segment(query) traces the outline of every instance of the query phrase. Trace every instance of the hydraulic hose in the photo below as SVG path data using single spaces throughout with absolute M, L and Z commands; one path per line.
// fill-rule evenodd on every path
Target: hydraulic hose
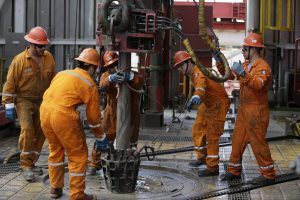
M 183 39 L 183 43 L 187 51 L 191 57 L 191 58 L 196 65 L 202 73 L 210 79 L 211 79 L 217 82 L 225 82 L 229 77 L 231 72 L 227 60 L 223 54 L 220 50 L 211 40 L 208 36 L 204 15 L 205 17 L 204 8 L 204 0 L 199 0 L 198 12 L 199 28 L 199 33 L 202 38 L 207 44 L 213 53 L 214 52 L 218 52 L 218 55 L 222 62 L 225 68 L 225 75 L 223 76 L 216 76 L 203 65 L 200 63 L 192 48 L 188 39 L 186 38 Z

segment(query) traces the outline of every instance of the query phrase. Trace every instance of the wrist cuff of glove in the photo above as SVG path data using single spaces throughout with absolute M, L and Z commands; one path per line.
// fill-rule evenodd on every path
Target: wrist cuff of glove
M 15 107 L 14 103 L 7 103 L 9 104 L 5 104 L 5 108 L 8 109 L 14 108 Z
M 130 72 L 130 76 L 129 80 L 133 80 L 134 76 L 134 72 Z
M 108 81 L 111 82 L 112 82 L 111 77 L 111 75 L 108 76 Z
M 101 138 L 97 138 L 101 141 L 104 140 L 106 138 L 106 134 L 104 133 Z

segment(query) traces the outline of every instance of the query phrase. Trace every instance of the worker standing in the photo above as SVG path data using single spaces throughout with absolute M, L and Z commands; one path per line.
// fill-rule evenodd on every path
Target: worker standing
M 19 138 L 20 162 L 24 177 L 28 181 L 33 181 L 36 175 L 42 175 L 44 171 L 39 167 L 35 166 L 45 140 L 45 136 L 42 132 L 40 125 L 40 115 L 39 110 L 44 91 L 49 87 L 51 81 L 55 75 L 55 62 L 51 53 L 44 49 L 49 42 L 46 31 L 41 27 L 33 27 L 24 38 L 29 42 L 29 47 L 15 57 L 9 67 L 6 84 L 4 84 L 2 96 L 2 103 L 5 104 L 6 110 L 6 117 L 10 120 L 15 120 L 17 110 L 17 116 L 20 124 L 21 130 Z
M 103 129 L 107 136 L 107 140 L 112 143 L 113 143 L 116 137 L 117 110 L 118 83 L 128 84 L 131 87 L 136 90 L 140 90 L 144 82 L 144 78 L 136 72 L 131 71 L 121 72 L 117 71 L 118 62 L 119 58 L 117 53 L 113 51 L 106 51 L 103 57 L 104 63 L 104 67 L 107 71 L 103 73 L 100 79 L 100 89 L 106 89 L 107 103 L 104 112 L 103 125 Z M 130 128 L 131 132 L 130 139 L 130 147 L 136 148 L 139 134 L 140 116 L 140 94 L 136 91 L 131 90 L 131 122 Z M 91 156 L 91 161 L 89 164 L 88 175 L 95 175 L 97 170 L 101 169 L 101 151 L 97 149 L 97 145 L 95 143 Z
M 197 156 L 197 161 L 193 162 L 195 166 L 207 163 L 207 168 L 199 170 L 199 177 L 218 175 L 219 173 L 219 139 L 223 132 L 226 115 L 229 108 L 229 100 L 226 92 L 224 88 L 221 84 L 207 78 L 195 65 L 187 52 L 183 51 L 177 51 L 174 56 L 174 69 L 178 69 L 183 75 L 190 76 L 195 90 L 193 95 L 187 106 L 189 110 L 194 104 L 199 105 L 197 116 L 193 126 L 193 140 Z M 205 146 L 207 139 L 207 155 L 205 155 L 205 151 L 201 147 Z
M 259 166 L 261 175 L 253 179 L 253 183 L 257 183 L 271 181 L 275 181 L 275 173 L 274 166 L 269 147 L 265 139 L 269 122 L 269 109 L 267 92 L 272 80 L 272 75 L 271 70 L 267 62 L 260 56 L 260 52 L 264 46 L 262 37 L 258 34 L 254 33 L 250 33 L 244 40 L 242 52 L 245 61 L 244 63 L 238 62 L 233 63 L 231 70 L 238 76 L 240 84 L 240 101 L 232 141 L 232 150 L 228 166 L 228 172 L 221 177 L 222 180 L 232 180 L 240 177 L 242 168 L 242 157 L 247 144 L 249 142 Z
M 49 142 L 49 156 L 48 160 L 50 181 L 51 189 L 50 193 L 52 198 L 59 198 L 62 194 L 62 189 L 64 185 L 64 157 L 65 151 L 68 158 L 68 166 L 70 189 L 70 199 L 75 200 L 87 200 L 96 199 L 95 195 L 88 195 L 84 193 L 85 187 L 85 176 L 88 159 L 88 151 L 83 126 L 80 119 L 80 113 L 76 111 L 76 107 L 83 104 L 86 104 L 86 113 L 89 126 L 97 139 L 97 142 L 102 150 L 107 148 L 107 141 L 105 135 L 102 131 L 100 111 L 99 96 L 97 86 L 92 78 L 99 64 L 100 56 L 96 50 L 91 48 L 88 48 L 83 50 L 79 56 L 75 60 L 79 61 L 79 66 L 73 70 L 66 70 L 57 74 L 51 83 L 50 87 L 46 91 L 43 97 L 43 101 L 41 107 L 41 126 L 45 135 Z

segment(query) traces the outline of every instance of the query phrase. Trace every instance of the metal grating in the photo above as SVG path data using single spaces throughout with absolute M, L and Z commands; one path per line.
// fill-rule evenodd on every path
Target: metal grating
M 251 200 L 251 198 L 250 191 L 247 191 L 245 192 L 238 193 L 228 194 L 228 200 Z M 245 178 L 243 173 L 242 172 L 241 179 L 239 179 L 233 180 L 228 182 L 229 186 L 233 186 L 238 185 L 244 182 L 245 182 Z M 227 171 L 227 166 L 228 162 L 225 162 L 224 165 L 224 170 Z
M 20 169 L 20 164 L 18 163 L 14 163 L 12 164 L 0 164 L 0 178 L 5 176 L 11 173 L 18 172 Z

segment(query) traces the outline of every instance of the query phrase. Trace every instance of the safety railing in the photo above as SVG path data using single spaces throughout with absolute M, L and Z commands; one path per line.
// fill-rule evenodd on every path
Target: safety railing
M 260 32 L 263 32 L 264 29 L 274 30 L 285 31 L 291 31 L 292 29 L 292 14 L 293 16 L 292 9 L 292 0 L 262 0 L 260 2 L 260 8 L 261 6 L 260 12 L 260 16 L 266 16 L 260 18 Z M 283 16 L 286 16 L 286 21 L 283 20 Z M 273 19 L 274 23 L 271 23 Z

